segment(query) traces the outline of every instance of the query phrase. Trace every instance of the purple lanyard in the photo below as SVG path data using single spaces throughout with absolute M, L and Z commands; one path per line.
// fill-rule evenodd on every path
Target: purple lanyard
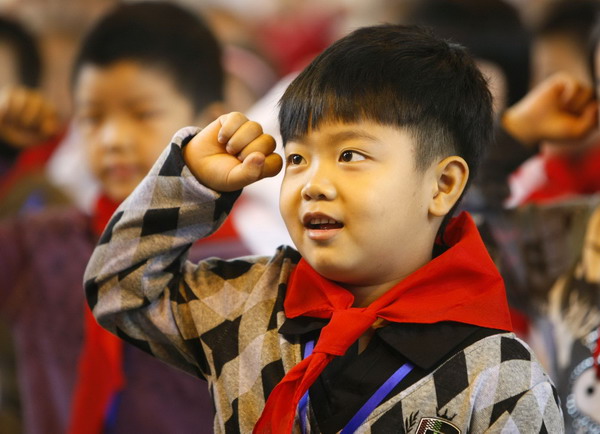
M 354 432 L 368 417 L 372 412 L 399 383 L 411 372 L 414 367 L 410 362 L 406 362 L 388 378 L 358 411 L 341 431 L 341 434 L 349 434 Z M 308 399 L 308 390 L 298 403 L 301 428 L 303 434 L 307 433 L 306 419 Z M 314 341 L 312 340 L 305 344 L 304 358 L 310 356 L 314 348 Z

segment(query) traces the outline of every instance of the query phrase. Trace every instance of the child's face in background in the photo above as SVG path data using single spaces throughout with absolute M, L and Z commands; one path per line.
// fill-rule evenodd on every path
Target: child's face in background
M 592 85 L 591 77 L 589 72 L 588 59 L 585 47 L 580 46 L 577 41 L 565 34 L 558 33 L 554 35 L 547 35 L 543 37 L 538 37 L 534 42 L 532 48 L 532 84 L 535 85 L 559 71 L 565 71 L 572 75 L 585 85 Z
M 285 149 L 286 169 L 280 196 L 280 209 L 292 239 L 300 252 L 316 271 L 327 278 L 344 284 L 366 286 L 397 282 L 430 260 L 435 230 L 428 211 L 435 184 L 434 165 L 422 173 L 415 168 L 414 141 L 405 130 L 369 122 L 353 123 L 328 123 L 298 139 L 288 142 Z
M 600 283 L 600 207 L 597 207 L 589 219 L 585 236 L 582 255 L 583 269 L 586 280 L 591 283 Z
M 3 65 L 0 68 L 0 90 L 5 86 L 18 84 L 19 82 L 17 61 L 15 57 L 15 53 L 11 46 L 4 42 L 0 41 L 0 65 Z
M 182 127 L 195 124 L 197 120 L 192 104 L 178 91 L 167 73 L 158 68 L 127 60 L 123 60 L 105 67 L 86 64 L 80 70 L 74 91 L 75 103 L 75 119 L 88 151 L 91 170 L 100 182 L 103 192 L 110 198 L 117 201 L 124 200 L 144 177 L 176 131 Z
M 593 58 L 594 66 L 594 72 L 595 76 L 593 77 L 595 93 L 596 100 L 600 102 L 600 43 L 599 41 L 594 50 Z M 600 126 L 600 109 L 598 112 L 599 122 Z

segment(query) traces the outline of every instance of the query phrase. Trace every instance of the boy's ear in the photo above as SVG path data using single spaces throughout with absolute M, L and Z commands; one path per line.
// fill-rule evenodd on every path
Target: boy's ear
M 196 120 L 196 125 L 203 127 L 209 124 L 216 119 L 222 115 L 227 113 L 231 110 L 227 110 L 226 104 L 221 101 L 216 101 L 211 103 L 206 107 L 197 115 Z
M 433 188 L 434 189 L 432 198 L 429 208 L 429 213 L 435 216 L 443 217 L 448 213 L 460 198 L 466 186 L 469 175 L 469 169 L 465 160 L 458 156 L 451 156 L 446 158 L 437 164 L 434 169 L 435 182 Z

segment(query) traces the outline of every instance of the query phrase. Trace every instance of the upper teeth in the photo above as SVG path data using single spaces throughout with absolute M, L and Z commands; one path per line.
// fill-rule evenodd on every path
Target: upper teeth
M 310 220 L 310 224 L 314 225 L 327 224 L 335 224 L 336 222 L 335 220 L 327 218 L 314 218 Z

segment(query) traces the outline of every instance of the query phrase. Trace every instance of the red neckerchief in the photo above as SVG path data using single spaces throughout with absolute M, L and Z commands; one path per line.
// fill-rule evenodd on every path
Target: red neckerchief
M 593 360 L 593 364 L 595 369 L 596 377 L 597 380 L 600 380 L 600 364 L 599 360 L 600 356 L 600 327 L 598 327 L 597 331 L 598 335 L 595 346 L 594 350 L 592 352 Z
M 336 356 L 341 356 L 379 318 L 392 322 L 433 323 L 444 321 L 454 321 L 495 329 L 512 330 L 503 281 L 488 253 L 470 216 L 465 212 L 450 222 L 446 230 L 445 239 L 449 247 L 446 251 L 410 275 L 366 308 L 352 308 L 354 297 L 350 292 L 321 276 L 302 259 L 290 277 L 284 304 L 285 316 L 289 318 L 304 316 L 331 319 L 321 332 L 312 354 L 290 370 L 273 390 L 254 429 L 254 433 L 290 433 L 299 401 L 330 361 Z
M 547 180 L 544 184 L 530 194 L 527 198 L 525 202 L 530 203 L 538 203 L 555 200 L 571 196 L 593 194 L 600 191 L 600 151 L 600 146 L 596 146 L 582 155 L 576 156 L 564 155 L 548 156 L 544 157 L 544 166 Z
M 91 434 L 102 433 L 106 417 L 113 399 L 116 395 L 125 385 L 125 377 L 123 369 L 123 342 L 118 338 L 102 328 L 97 323 L 87 303 L 84 308 L 84 343 L 78 366 L 78 376 L 75 388 L 71 411 L 71 416 L 68 434 L 74 434 L 87 433 Z M 102 195 L 97 201 L 92 219 L 92 230 L 98 239 L 119 204 Z
M 8 173 L 5 173 L 0 179 L 0 199 L 8 195 L 15 185 L 20 180 L 25 179 L 33 173 L 39 173 L 43 171 L 48 161 L 52 156 L 54 152 L 58 147 L 64 136 L 64 132 L 55 136 L 47 141 L 33 147 L 23 150 L 18 156 Z

